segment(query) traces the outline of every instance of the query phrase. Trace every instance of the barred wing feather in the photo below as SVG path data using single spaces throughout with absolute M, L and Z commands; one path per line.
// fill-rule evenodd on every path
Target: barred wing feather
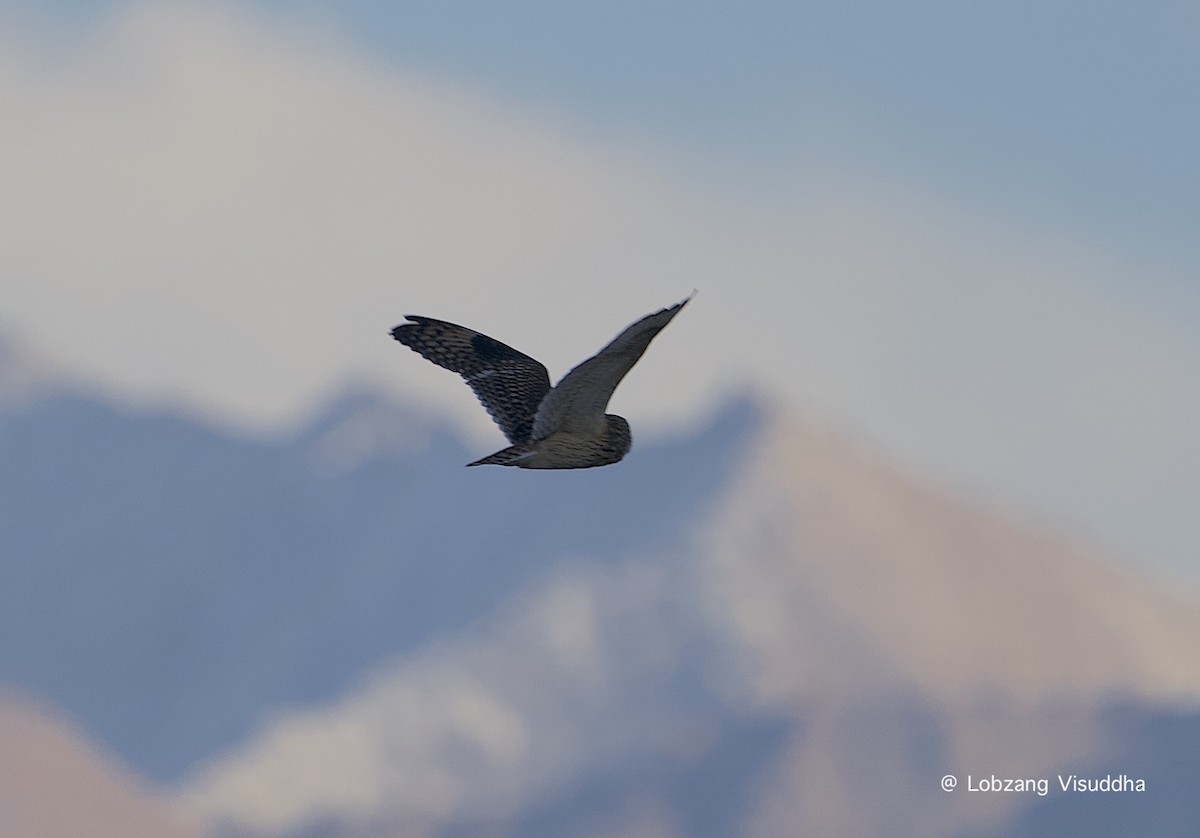
M 461 375 L 510 442 L 515 445 L 530 440 L 534 414 L 550 389 L 548 371 L 540 362 L 486 335 L 446 321 L 410 315 L 405 318 L 410 322 L 395 327 L 391 332 L 394 338 L 435 364 Z

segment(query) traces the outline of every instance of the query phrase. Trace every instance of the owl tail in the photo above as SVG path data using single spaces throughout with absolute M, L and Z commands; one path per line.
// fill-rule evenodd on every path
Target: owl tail
M 505 466 L 528 467 L 525 463 L 537 453 L 536 449 L 527 444 L 519 444 L 504 449 L 486 457 L 468 464 L 467 467 L 486 465 L 500 465 Z

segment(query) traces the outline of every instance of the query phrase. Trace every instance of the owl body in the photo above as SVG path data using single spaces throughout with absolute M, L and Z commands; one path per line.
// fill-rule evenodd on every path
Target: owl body
M 605 413 L 604 431 L 590 434 L 558 431 L 545 438 L 510 447 L 467 465 L 472 466 L 493 464 L 532 469 L 575 469 L 602 466 L 618 462 L 630 451 L 632 439 L 628 422 L 622 417 Z

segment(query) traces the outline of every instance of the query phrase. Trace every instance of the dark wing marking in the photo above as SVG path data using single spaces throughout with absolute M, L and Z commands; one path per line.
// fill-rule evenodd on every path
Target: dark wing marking
M 396 326 L 391 333 L 394 338 L 435 364 L 461 375 L 511 443 L 515 445 L 529 440 L 536 410 L 550 388 L 548 372 L 540 362 L 492 338 L 449 322 L 409 315 L 409 322 Z

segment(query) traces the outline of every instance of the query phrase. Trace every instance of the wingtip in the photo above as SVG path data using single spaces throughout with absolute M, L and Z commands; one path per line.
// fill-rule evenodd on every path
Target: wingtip
M 404 323 L 398 324 L 390 329 L 389 333 L 395 340 L 400 340 L 401 330 L 415 323 L 420 323 L 424 318 L 414 315 L 406 314 Z
M 686 295 L 687 296 L 670 307 L 677 312 L 690 303 L 692 297 L 699 293 L 696 288 L 692 288 L 690 294 Z

